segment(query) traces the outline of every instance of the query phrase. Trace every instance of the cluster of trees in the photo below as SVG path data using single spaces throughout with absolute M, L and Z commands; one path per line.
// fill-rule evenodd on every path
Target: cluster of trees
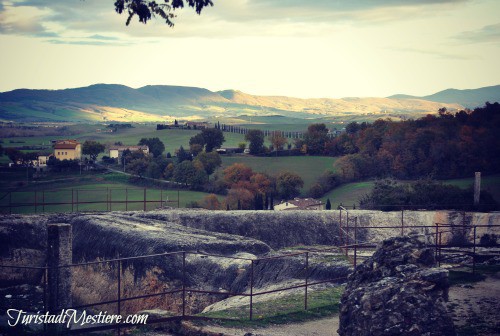
M 476 171 L 487 173 L 496 173 L 500 171 L 500 139 L 498 135 L 500 131 L 500 103 L 491 104 L 487 104 L 472 111 L 466 110 L 452 114 L 442 108 L 437 116 L 429 115 L 421 119 L 398 122 L 393 122 L 386 120 L 378 120 L 372 124 L 361 125 L 331 141 L 328 147 L 331 155 L 344 155 L 335 164 L 345 180 L 355 180 L 370 177 L 385 177 L 390 176 L 401 179 L 426 177 L 447 178 L 470 176 Z
M 205 198 L 200 206 L 209 209 L 222 209 L 265 210 L 274 208 L 274 200 L 278 198 L 283 199 L 289 199 L 299 195 L 303 184 L 301 177 L 294 173 L 286 171 L 281 172 L 274 176 L 262 173 L 255 172 L 249 167 L 241 163 L 236 163 L 225 168 L 221 174 L 216 174 L 205 191 L 215 191 L 221 194 L 227 194 L 224 202 L 220 202 L 215 194 L 211 194 Z
M 443 184 L 429 179 L 421 180 L 410 183 L 399 183 L 393 180 L 388 179 L 375 182 L 374 188 L 371 193 L 367 195 L 360 200 L 360 207 L 366 209 L 373 209 L 389 211 L 392 210 L 400 210 L 402 205 L 412 209 L 457 209 L 472 210 L 471 205 L 473 197 L 473 189 L 465 190 L 455 186 Z M 482 190 L 479 205 L 476 207 L 482 211 L 490 211 L 499 209 L 498 205 L 489 193 Z

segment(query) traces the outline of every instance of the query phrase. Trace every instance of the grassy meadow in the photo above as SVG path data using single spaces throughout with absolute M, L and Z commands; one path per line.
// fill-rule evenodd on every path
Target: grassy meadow
M 338 159 L 333 157 L 313 156 L 265 157 L 259 157 L 235 155 L 236 156 L 224 156 L 222 159 L 222 169 L 235 163 L 242 163 L 250 167 L 255 171 L 275 175 L 282 171 L 289 171 L 297 173 L 303 179 L 304 183 L 303 193 L 307 192 L 311 186 L 315 183 L 318 177 L 326 170 L 333 170 L 333 163 Z
M 332 208 L 336 208 L 341 203 L 346 206 L 359 205 L 359 199 L 372 191 L 374 185 L 374 181 L 362 181 L 360 182 L 348 183 L 336 188 L 323 196 L 321 200 L 325 201 L 329 198 L 332 204 Z M 483 176 L 481 182 L 481 189 L 490 192 L 497 202 L 500 202 L 500 175 L 493 175 L 489 176 Z M 472 188 L 474 182 L 474 178 L 464 178 L 460 179 L 442 180 L 442 183 L 456 186 L 465 189 Z

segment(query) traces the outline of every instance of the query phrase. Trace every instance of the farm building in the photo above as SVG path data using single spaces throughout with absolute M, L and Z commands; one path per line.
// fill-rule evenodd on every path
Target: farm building
M 283 201 L 279 204 L 274 206 L 274 210 L 278 211 L 289 210 L 324 210 L 324 205 L 322 201 L 311 198 L 297 198 L 287 201 Z
M 82 152 L 81 145 L 78 141 L 74 140 L 57 140 L 54 145 L 54 155 L 57 159 L 62 160 L 66 159 L 67 160 L 80 160 Z
M 121 157 L 124 151 L 128 150 L 132 152 L 138 151 L 142 151 L 145 155 L 149 153 L 149 147 L 144 145 L 145 146 L 111 146 L 109 149 L 109 157 L 112 158 L 117 158 Z

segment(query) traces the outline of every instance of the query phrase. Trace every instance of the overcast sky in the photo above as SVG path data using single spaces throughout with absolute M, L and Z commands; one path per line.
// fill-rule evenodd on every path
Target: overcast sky
M 386 96 L 398 93 L 425 95 L 448 88 L 466 89 L 500 84 L 500 1 L 496 0 L 268 0 L 213 0 L 215 7 L 208 7 L 198 16 L 190 7 L 176 11 L 175 28 L 169 28 L 160 18 L 145 25 L 134 19 L 129 26 L 125 26 L 126 16 L 115 14 L 113 0 L 0 0 L 0 92 L 20 88 L 39 88 L 56 89 L 85 86 L 97 83 L 115 83 L 137 88 L 145 85 L 159 84 L 203 87 L 213 91 L 231 89 L 262 95 L 283 95 L 308 98 L 319 97 Z

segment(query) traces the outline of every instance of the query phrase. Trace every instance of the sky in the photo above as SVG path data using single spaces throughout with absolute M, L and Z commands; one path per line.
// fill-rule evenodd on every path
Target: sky
M 98 83 L 121 84 L 136 88 L 148 85 L 173 85 L 203 87 L 213 91 L 233 89 L 256 95 L 279 95 L 307 98 L 382 97 L 400 93 L 423 96 L 448 88 L 468 89 L 500 84 L 500 1 L 496 0 L 239 0 L 213 0 L 214 6 L 205 8 L 199 16 L 189 7 L 176 10 L 175 26 L 171 28 L 161 19 L 152 19 L 146 26 L 135 18 L 126 26 L 126 15 L 118 15 L 114 9 L 114 0 L 0 0 L 0 92 L 19 88 L 42 89 L 60 89 L 85 86 Z

